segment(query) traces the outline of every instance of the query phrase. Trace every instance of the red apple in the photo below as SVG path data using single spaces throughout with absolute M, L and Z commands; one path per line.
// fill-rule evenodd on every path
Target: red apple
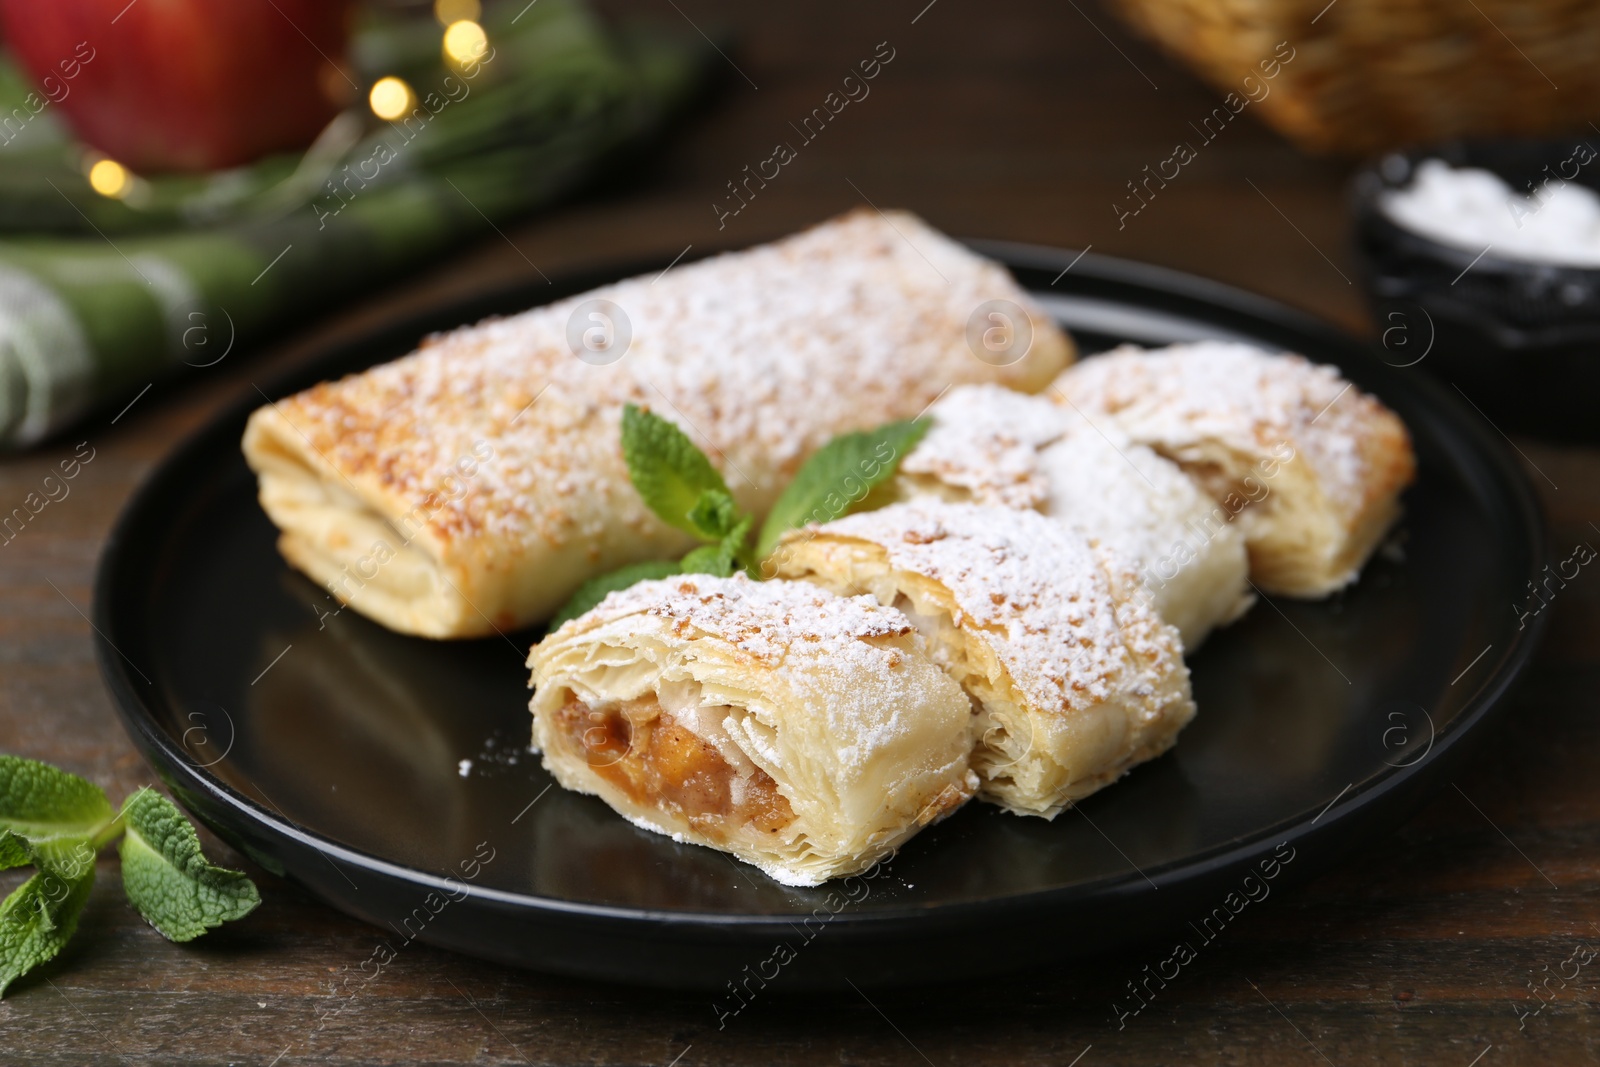
M 40 99 L 58 109 L 81 139 L 137 172 L 202 171 L 244 164 L 269 152 L 305 147 L 337 111 L 340 93 L 354 92 L 339 71 L 348 34 L 348 0 L 0 0 L 0 24 L 7 44 L 39 87 Z

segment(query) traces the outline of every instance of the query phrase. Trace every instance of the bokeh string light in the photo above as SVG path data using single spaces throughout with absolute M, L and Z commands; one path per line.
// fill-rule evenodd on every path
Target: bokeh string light
M 87 175 L 91 188 L 97 193 L 108 198 L 121 199 L 128 193 L 131 184 L 129 173 L 125 167 L 113 160 L 106 158 L 98 158 L 89 169 Z
M 411 111 L 415 102 L 415 94 L 407 83 L 398 77 L 387 76 L 378 80 L 371 88 L 368 99 L 370 108 L 377 117 L 385 121 L 391 121 L 397 119 Z
M 463 19 L 451 23 L 444 32 L 442 46 L 446 60 L 456 66 L 463 66 L 476 61 L 484 54 L 487 48 L 487 34 L 477 22 Z

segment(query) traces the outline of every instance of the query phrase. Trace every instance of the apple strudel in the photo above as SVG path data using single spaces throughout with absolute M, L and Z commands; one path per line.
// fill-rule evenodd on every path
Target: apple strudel
M 837 597 L 812 584 L 688 575 L 632 585 L 545 638 L 531 653 L 535 741 L 548 769 L 565 788 L 596 795 L 641 828 L 732 853 L 786 885 L 811 885 L 864 869 L 970 798 L 978 783 L 969 768 L 973 714 L 964 694 L 929 657 L 925 641 L 903 614 L 862 597 Z
M 905 613 L 927 638 L 934 659 L 962 685 L 979 711 L 973 766 L 981 781 L 979 796 L 1015 813 L 1049 818 L 1169 748 L 1195 711 L 1179 635 L 1137 596 L 1137 577 L 1072 527 L 1030 510 L 927 500 L 895 504 L 787 534 L 778 558 L 782 575 L 814 582 L 836 592 L 863 592 Z
M 1109 548 L 1136 571 L 1158 614 L 1179 629 L 1186 650 L 1197 648 L 1210 629 L 1238 618 L 1252 603 L 1243 535 L 1220 505 L 1210 499 L 1175 465 L 1130 439 L 1109 418 L 1101 426 L 1043 396 L 1030 396 L 987 384 L 953 388 L 928 411 L 934 426 L 902 463 L 894 488 L 898 499 L 936 498 L 1034 509 L 1080 528 L 1095 545 Z
M 680 554 L 693 543 L 650 513 L 632 490 L 618 440 L 621 408 L 631 401 L 677 422 L 714 459 L 742 508 L 760 515 L 805 459 L 836 434 L 916 415 L 952 382 L 993 381 L 1028 390 L 1043 388 L 1072 358 L 1071 341 L 1039 312 L 1003 268 L 976 255 L 910 215 L 861 210 L 771 244 L 603 287 L 538 309 L 431 337 L 406 358 L 268 404 L 251 415 L 242 445 L 286 559 L 357 610 L 398 631 L 441 638 L 479 635 L 544 619 L 585 580 L 629 562 Z M 1031 342 L 1003 360 L 970 346 L 973 317 L 997 300 L 1022 308 Z
M 1400 513 L 1399 493 L 1413 479 L 1416 461 L 1402 420 L 1375 398 L 1356 388 L 1331 367 L 1316 365 L 1299 356 L 1271 354 L 1243 343 L 1201 342 L 1151 351 L 1125 346 L 1064 372 L 1051 392 L 1093 420 L 1116 423 L 1131 438 L 1177 463 L 1226 509 L 1236 514 L 1246 539 L 1253 579 L 1264 591 L 1311 598 L 1326 595 L 1352 582 Z

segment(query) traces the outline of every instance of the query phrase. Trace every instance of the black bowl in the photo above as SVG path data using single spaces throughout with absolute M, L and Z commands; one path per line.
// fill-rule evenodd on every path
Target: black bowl
M 1506 140 L 1453 142 L 1385 156 L 1355 176 L 1353 187 L 1356 247 L 1370 302 L 1383 340 L 1382 357 L 1397 366 L 1419 365 L 1452 385 L 1502 430 L 1570 441 L 1600 439 L 1600 423 L 1590 409 L 1600 393 L 1600 270 L 1520 260 L 1445 245 L 1397 225 L 1379 206 L 1380 194 L 1410 184 L 1415 167 L 1427 158 L 1492 171 L 1521 193 L 1553 176 L 1600 191 L 1600 136 L 1576 136 L 1563 140 Z

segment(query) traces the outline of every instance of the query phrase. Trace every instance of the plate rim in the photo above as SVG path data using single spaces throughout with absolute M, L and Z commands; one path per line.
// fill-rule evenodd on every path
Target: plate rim
M 423 889 L 448 889 L 486 904 L 553 917 L 581 918 L 702 931 L 771 931 L 788 928 L 793 913 L 666 910 L 578 901 L 462 883 L 346 845 L 266 808 L 194 762 L 168 734 L 129 672 L 130 663 L 110 638 L 130 533 L 178 476 L 200 464 L 220 462 L 213 447 L 219 440 L 234 450 L 245 419 L 261 402 L 257 394 L 244 390 L 225 405 L 160 458 L 128 497 L 103 545 L 95 570 L 91 612 L 97 663 L 124 729 L 169 789 L 176 779 L 236 812 L 259 832 L 277 836 L 376 876 Z M 1412 787 L 1484 730 L 1525 672 L 1548 626 L 1548 613 L 1539 613 L 1517 636 L 1436 737 L 1426 755 L 1412 763 L 1378 770 L 1340 793 L 1309 822 L 1310 808 L 1249 833 L 1153 867 L 1045 889 L 937 904 L 906 904 L 866 913 L 845 908 L 829 924 L 886 933 L 966 921 L 973 913 L 1005 908 L 1035 908 L 1086 896 L 1098 897 L 1202 879 L 1255 856 L 1272 840 L 1294 844 L 1339 826 L 1390 793 Z M 1321 346 L 1365 359 L 1371 355 L 1357 339 L 1325 320 L 1272 298 L 1173 268 L 1095 253 L 1013 241 L 965 238 L 961 242 L 1012 270 L 1073 271 L 1096 281 L 1181 301 L 1314 340 Z M 439 300 L 400 318 L 328 339 L 259 387 L 272 401 L 328 377 L 325 367 L 356 347 L 407 336 L 411 346 L 446 319 L 462 324 L 480 320 L 538 291 L 525 279 Z M 1530 547 L 1528 577 L 1537 577 L 1548 558 L 1548 524 L 1530 479 L 1501 444 L 1440 384 L 1424 373 L 1391 379 L 1422 394 L 1421 403 L 1470 444 L 1481 468 L 1489 471 L 1515 511 L 1505 518 Z M 558 280 L 561 295 L 661 268 L 657 260 L 636 258 L 564 272 Z

